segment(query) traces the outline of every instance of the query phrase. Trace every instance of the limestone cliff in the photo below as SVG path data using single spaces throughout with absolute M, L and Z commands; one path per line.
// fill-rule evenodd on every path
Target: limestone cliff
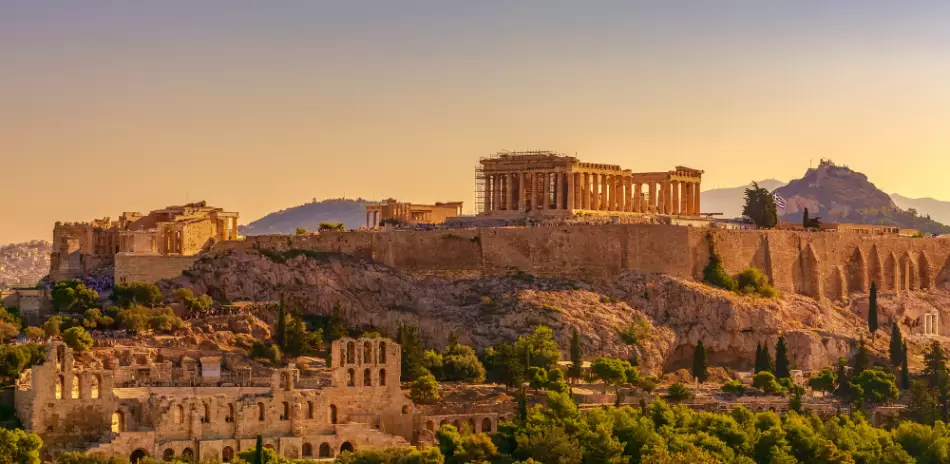
M 672 277 L 625 270 L 612 285 L 595 286 L 571 280 L 539 278 L 524 274 L 456 280 L 416 277 L 394 268 L 336 253 L 309 253 L 286 257 L 251 251 L 232 251 L 202 258 L 183 277 L 161 283 L 166 291 L 185 286 L 222 300 L 274 301 L 283 293 L 291 307 L 307 313 L 329 314 L 335 304 L 340 303 L 350 324 L 391 333 L 402 323 L 418 324 L 428 342 L 440 347 L 455 330 L 463 341 L 480 349 L 524 334 L 540 323 L 550 326 L 564 349 L 568 346 L 572 326 L 582 332 L 587 358 L 603 355 L 627 357 L 635 351 L 645 370 L 657 373 L 687 366 L 697 340 L 703 339 L 712 363 L 741 369 L 751 367 L 757 342 L 773 346 L 779 334 L 786 334 L 794 365 L 805 370 L 826 366 L 849 354 L 858 338 L 867 335 L 865 322 L 866 300 L 857 297 L 846 308 L 792 294 L 773 300 L 744 297 Z M 872 345 L 877 352 L 885 353 L 889 320 L 916 320 L 923 313 L 950 306 L 950 293 L 933 290 L 926 292 L 906 292 L 900 295 L 882 294 L 881 332 Z M 634 346 L 623 341 L 621 333 L 644 315 L 655 327 Z M 912 348 L 924 345 L 923 335 L 908 335 Z

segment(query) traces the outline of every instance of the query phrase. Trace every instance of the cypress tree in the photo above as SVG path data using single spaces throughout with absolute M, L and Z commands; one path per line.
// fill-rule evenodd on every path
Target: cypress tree
M 858 349 L 853 360 L 853 374 L 855 377 L 859 375 L 869 367 L 871 362 L 871 354 L 866 345 L 865 339 L 861 338 L 859 342 Z
M 572 336 L 570 344 L 570 349 L 571 365 L 569 371 L 569 377 L 576 380 L 580 378 L 582 374 L 582 353 L 580 337 L 577 329 L 575 326 L 572 331 Z
M 753 374 L 757 374 L 762 371 L 762 343 L 755 343 L 755 367 L 752 368 Z
M 906 343 L 903 343 L 902 348 L 900 380 L 900 388 L 903 390 L 908 390 L 910 385 L 909 376 L 907 354 L 907 350 Z
M 772 359 L 767 345 L 762 345 L 762 370 L 770 372 L 774 374 L 775 370 L 775 366 Z
M 699 340 L 696 345 L 693 358 L 692 375 L 701 383 L 705 382 L 708 377 L 708 361 L 702 340 Z
M 904 356 L 904 352 L 905 346 L 899 326 L 895 321 L 892 325 L 891 337 L 889 349 L 890 364 L 894 366 L 900 365 Z
M 877 295 L 877 290 L 876 283 L 872 282 L 869 296 L 868 327 L 873 339 L 878 327 L 878 318 Z
M 803 218 L 803 228 L 808 229 L 809 227 L 810 220 L 809 219 L 809 212 L 807 208 L 804 209 Z
M 775 350 L 776 355 L 775 364 L 775 376 L 780 379 L 790 377 L 788 356 L 786 343 L 783 335 L 779 337 Z
M 285 349 L 286 327 L 286 316 L 285 299 L 282 293 L 280 297 L 280 302 L 278 310 L 278 316 L 275 339 L 276 343 L 280 349 Z
M 258 435 L 257 439 L 255 452 L 252 464 L 264 464 L 264 456 L 262 436 Z

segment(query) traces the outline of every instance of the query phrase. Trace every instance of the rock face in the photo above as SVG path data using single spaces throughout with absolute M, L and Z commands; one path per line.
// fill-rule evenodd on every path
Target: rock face
M 419 278 L 389 267 L 340 254 L 324 254 L 317 257 L 298 256 L 288 260 L 274 260 L 253 250 L 204 257 L 183 277 L 160 284 L 167 291 L 184 286 L 219 300 L 276 301 L 283 293 L 290 307 L 306 313 L 328 315 L 338 303 L 350 325 L 393 334 L 401 323 L 418 324 L 427 343 L 439 348 L 445 344 L 453 331 L 459 334 L 461 341 L 480 349 L 529 333 L 538 323 L 550 326 L 565 353 L 574 327 L 582 334 L 585 357 L 637 355 L 643 370 L 655 373 L 688 367 L 696 341 L 704 341 L 711 363 L 744 370 L 752 366 L 757 342 L 773 348 L 779 334 L 785 334 L 793 366 L 804 370 L 825 367 L 853 351 L 857 338 L 868 335 L 866 324 L 867 299 L 854 299 L 846 309 L 797 295 L 786 295 L 774 300 L 746 297 L 670 277 L 625 270 L 614 284 L 598 287 L 563 279 L 543 279 L 522 274 L 461 280 Z M 914 319 L 933 309 L 950 307 L 950 293 L 934 290 L 926 292 L 906 292 L 899 295 L 881 294 L 881 329 L 871 344 L 873 350 L 886 354 L 890 320 Z M 644 317 L 653 324 L 635 344 L 625 343 L 620 334 Z M 905 327 L 904 332 L 912 348 L 922 346 L 926 340 Z

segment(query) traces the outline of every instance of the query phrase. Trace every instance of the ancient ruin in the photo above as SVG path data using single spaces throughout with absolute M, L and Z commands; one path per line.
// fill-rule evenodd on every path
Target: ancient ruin
M 248 368 L 227 370 L 219 356 L 187 357 L 158 356 L 148 349 L 133 350 L 122 365 L 110 369 L 79 367 L 74 361 L 74 353 L 61 342 L 49 342 L 46 361 L 22 373 L 15 388 L 16 411 L 26 431 L 38 433 L 44 442 L 43 454 L 48 458 L 64 451 L 77 450 L 129 457 L 133 463 L 145 457 L 164 458 L 179 456 L 203 461 L 230 461 L 239 452 L 254 449 L 257 436 L 264 436 L 264 445 L 289 458 L 331 458 L 345 450 L 404 445 L 421 440 L 431 442 L 434 422 L 471 421 L 487 432 L 495 431 L 499 418 L 498 411 L 462 414 L 422 414 L 400 388 L 400 346 L 391 340 L 378 338 L 345 338 L 332 342 L 333 368 L 308 369 L 304 374 L 293 364 L 260 374 Z
M 447 218 L 462 215 L 463 202 L 437 202 L 433 205 L 425 205 L 399 202 L 391 198 L 384 201 L 366 206 L 366 228 L 375 228 L 388 223 L 405 225 L 436 224 L 444 223 Z
M 192 257 L 211 248 L 215 242 L 238 239 L 237 227 L 239 214 L 235 212 L 225 212 L 222 208 L 210 207 L 203 201 L 177 206 L 172 206 L 145 214 L 134 212 L 124 212 L 116 222 L 107 217 L 84 223 L 64 223 L 58 222 L 54 225 L 52 251 L 50 258 L 50 277 L 55 281 L 74 279 L 96 270 L 115 265 L 115 281 L 153 281 L 159 278 L 176 275 L 189 266 L 193 259 L 180 260 L 154 273 L 124 266 L 121 260 L 116 259 L 117 255 L 161 257 Z
M 476 172 L 477 183 L 476 204 L 480 216 L 510 216 L 523 215 L 561 217 L 582 213 L 617 215 L 626 213 L 695 216 L 701 213 L 700 196 L 702 171 L 680 166 L 668 172 L 636 173 L 616 165 L 582 162 L 578 158 L 547 151 L 528 151 L 524 152 L 502 152 L 480 160 L 480 166 Z

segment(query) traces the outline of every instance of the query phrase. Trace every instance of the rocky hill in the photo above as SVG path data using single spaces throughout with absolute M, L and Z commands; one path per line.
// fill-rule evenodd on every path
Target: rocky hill
M 950 201 L 944 201 L 931 198 L 910 198 L 894 193 L 889 196 L 899 208 L 909 211 L 913 210 L 917 212 L 919 216 L 926 217 L 930 217 L 934 220 L 946 224 L 950 224 Z
M 774 300 L 745 297 L 670 277 L 625 271 L 615 283 L 599 287 L 569 280 L 537 278 L 523 274 L 462 280 L 419 278 L 395 269 L 338 254 L 298 253 L 283 256 L 235 251 L 202 258 L 183 277 L 160 284 L 167 293 L 178 287 L 187 287 L 220 300 L 275 301 L 284 293 L 290 306 L 305 313 L 327 315 L 339 303 L 350 325 L 392 334 L 401 323 L 418 324 L 430 345 L 442 346 L 452 332 L 458 332 L 462 340 L 480 349 L 527 333 L 538 324 L 550 325 L 563 348 L 568 346 L 572 327 L 579 328 L 587 358 L 608 355 L 627 357 L 634 353 L 644 369 L 655 373 L 688 367 L 696 341 L 703 340 L 712 363 L 742 369 L 751 367 L 757 342 L 773 346 L 779 334 L 786 334 L 794 364 L 803 370 L 826 366 L 850 352 L 858 338 L 866 335 L 866 299 L 858 297 L 843 308 L 791 294 Z M 882 327 L 889 328 L 888 322 L 934 309 L 950 307 L 950 294 L 940 291 L 880 296 Z M 918 350 L 928 341 L 922 336 L 908 337 L 912 350 Z M 886 352 L 887 336 L 878 336 L 873 344 L 875 351 Z
M 293 234 L 299 226 L 311 230 L 318 230 L 320 222 L 342 222 L 347 229 L 356 229 L 365 225 L 366 217 L 365 205 L 371 201 L 360 199 L 326 199 L 328 200 L 317 201 L 293 207 L 272 213 L 239 228 L 239 234 L 246 235 Z
M 27 242 L 11 244 L 0 247 L 0 288 L 19 287 L 28 287 L 34 285 L 49 272 L 51 245 L 48 241 L 35 240 Z
M 913 212 L 900 209 L 889 196 L 869 181 L 866 175 L 843 166 L 838 166 L 827 160 L 822 160 L 818 167 L 809 169 L 801 179 L 792 180 L 785 186 L 778 188 L 775 192 L 786 200 L 788 204 L 784 210 L 780 210 L 780 219 L 792 222 L 801 222 L 804 209 L 808 209 L 812 217 L 819 216 L 825 221 L 894 225 L 904 228 L 918 229 L 925 234 L 939 234 L 950 233 L 950 227 Z

